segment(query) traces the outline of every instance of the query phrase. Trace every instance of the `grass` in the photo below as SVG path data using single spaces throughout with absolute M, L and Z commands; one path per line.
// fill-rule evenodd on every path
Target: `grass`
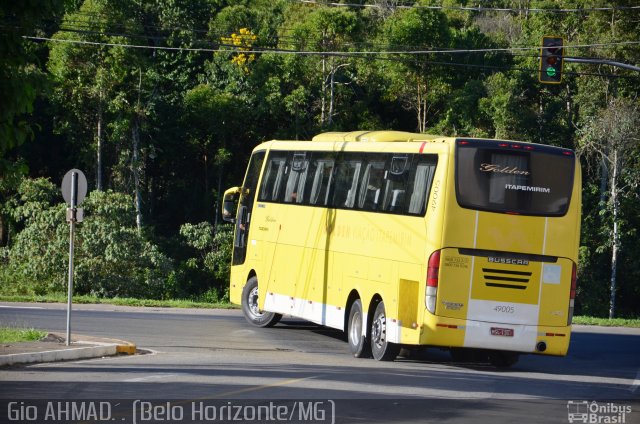
M 577 316 L 573 318 L 573 324 L 586 325 L 602 326 L 611 327 L 625 327 L 640 328 L 640 319 L 612 318 L 614 319 L 605 318 L 582 316 Z
M 237 307 L 231 303 L 221 302 L 212 303 L 187 300 L 158 300 L 146 299 L 124 298 L 98 298 L 94 296 L 73 296 L 73 304 L 107 304 L 123 306 L 158 307 L 174 308 L 231 309 Z M 8 302 L 63 303 L 67 302 L 67 294 L 59 294 L 57 295 L 45 295 L 41 296 L 29 295 L 0 295 L 0 301 Z
M 47 333 L 43 331 L 30 328 L 18 328 L 0 327 L 0 343 L 12 343 L 32 341 L 37 341 L 45 337 Z

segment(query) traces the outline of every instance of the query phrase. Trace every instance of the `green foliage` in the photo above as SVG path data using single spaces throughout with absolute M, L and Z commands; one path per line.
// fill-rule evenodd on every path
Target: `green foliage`
M 33 113 L 33 106 L 38 90 L 42 90 L 46 83 L 46 79 L 41 70 L 37 66 L 37 56 L 32 42 L 23 39 L 25 29 L 33 28 L 41 24 L 43 20 L 54 18 L 62 11 L 63 0 L 44 0 L 39 2 L 21 1 L 3 1 L 0 5 L 0 19 L 2 23 L 2 34 L 0 40 L 0 98 L 4 100 L 0 101 L 0 178 L 4 175 L 3 168 L 7 165 L 4 160 L 6 152 L 23 143 L 34 136 L 33 129 L 27 119 L 28 114 Z
M 640 328 L 640 319 L 635 319 L 613 318 L 615 319 L 592 317 L 594 316 L 575 316 L 573 319 L 573 324 L 582 325 L 591 325 L 609 327 L 619 327 Z
M 590 228 L 583 232 L 583 240 L 588 240 L 582 248 L 585 263 L 590 264 L 585 269 L 586 283 L 590 289 L 589 295 L 599 291 L 602 297 L 589 297 L 585 305 L 597 310 L 598 315 L 604 315 L 608 308 L 596 299 L 608 298 L 612 295 L 603 292 L 596 282 L 616 280 L 615 300 L 623 314 L 630 315 L 636 308 L 636 303 L 627 299 L 635 299 L 640 290 L 639 286 L 618 273 L 618 267 L 634 274 L 639 270 L 633 257 L 639 246 L 636 237 L 638 220 L 637 203 L 640 198 L 640 151 L 637 130 L 640 123 L 640 106 L 637 101 L 625 99 L 616 99 L 589 119 L 581 129 L 578 150 L 584 158 L 595 164 L 600 164 L 599 168 L 590 167 L 587 171 L 589 175 L 600 177 L 600 188 L 592 183 L 585 188 L 592 197 L 592 204 L 598 205 L 584 217 L 585 222 L 594 223 L 595 232 Z M 604 275 L 596 270 L 604 266 L 612 273 Z M 616 263 L 615 272 L 612 263 Z
M 7 209 L 11 218 L 21 230 L 15 236 L 11 245 L 2 249 L 3 264 L 1 285 L 4 292 L 41 294 L 64 291 L 68 257 L 68 228 L 65 224 L 65 205 L 53 203 L 58 192 L 51 182 L 45 179 L 24 179 L 18 188 L 17 195 L 8 201 Z
M 230 273 L 233 231 L 232 227 L 227 225 L 218 226 L 215 232 L 213 226 L 205 221 L 198 224 L 184 224 L 180 229 L 180 234 L 187 245 L 193 249 L 194 256 L 187 259 L 182 265 L 182 270 L 190 270 L 192 274 L 198 273 L 202 282 L 198 288 L 192 288 L 191 293 L 200 301 L 211 302 L 228 301 L 228 284 Z
M 451 38 L 451 34 L 446 15 L 436 9 L 418 8 L 400 10 L 393 15 L 386 21 L 382 32 L 387 41 L 389 46 L 401 50 L 414 47 L 435 47 L 442 48 L 449 45 Z M 414 63 L 421 68 L 420 62 Z
M 461 88 L 452 93 L 453 100 L 443 119 L 432 127 L 432 132 L 437 133 L 452 132 L 452 135 L 465 135 L 479 137 L 492 137 L 488 132 L 492 127 L 493 117 L 491 110 L 493 105 L 487 105 L 486 99 L 487 93 L 487 87 L 480 81 L 474 80 L 470 80 Z M 486 110 L 481 109 L 481 105 L 488 109 Z
M 212 242 L 213 250 L 205 258 L 205 267 L 208 269 L 213 271 L 215 277 L 225 285 L 229 280 L 233 240 L 233 227 L 229 225 L 222 225 L 218 227 Z
M 76 277 L 77 281 L 75 292 L 79 294 L 89 294 L 101 297 L 139 297 L 157 299 L 165 296 L 165 283 L 173 267 L 172 261 L 161 252 L 158 246 L 143 237 L 135 226 L 135 212 L 131 197 L 122 193 L 93 191 L 82 206 L 85 208 L 86 219 L 80 226 L 78 233 Z
M 95 295 L 102 297 L 135 297 L 162 298 L 165 294 L 165 282 L 172 269 L 172 261 L 161 252 L 157 246 L 140 235 L 135 227 L 135 218 L 131 198 L 121 193 L 93 191 L 82 205 L 85 211 L 85 221 L 77 225 L 74 260 L 75 268 L 74 293 Z M 69 243 L 69 226 L 65 220 L 65 205 L 55 202 L 59 196 L 58 188 L 46 179 L 25 179 L 20 186 L 17 197 L 11 200 L 11 216 L 22 228 L 10 246 L 2 249 L 3 265 L 0 271 L 3 278 L 0 287 L 3 293 L 28 294 L 40 295 L 65 291 L 67 283 Z

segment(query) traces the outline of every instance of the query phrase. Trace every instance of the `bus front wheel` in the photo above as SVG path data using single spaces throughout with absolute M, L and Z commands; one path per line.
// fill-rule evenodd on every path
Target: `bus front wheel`
M 357 358 L 370 357 L 370 347 L 366 337 L 363 333 L 363 327 L 364 323 L 362 305 L 360 299 L 355 300 L 350 309 L 347 329 L 347 333 L 350 352 Z
M 371 325 L 371 348 L 374 359 L 381 361 L 391 361 L 395 359 L 399 353 L 400 349 L 400 345 L 388 341 L 387 326 L 387 319 L 385 311 L 384 302 L 381 301 L 376 307 Z
M 282 316 L 279 314 L 260 310 L 258 306 L 258 284 L 257 277 L 253 275 L 247 282 L 243 289 L 242 296 L 242 308 L 245 319 L 254 326 L 261 327 L 270 327 L 279 322 Z

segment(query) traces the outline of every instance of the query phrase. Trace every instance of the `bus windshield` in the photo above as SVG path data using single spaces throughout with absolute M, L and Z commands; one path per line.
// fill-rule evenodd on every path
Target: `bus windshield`
M 466 208 L 493 212 L 540 216 L 562 216 L 566 214 L 570 201 L 573 185 L 575 157 L 572 151 L 550 146 L 526 144 L 514 142 L 493 140 L 456 140 L 456 194 L 459 205 Z

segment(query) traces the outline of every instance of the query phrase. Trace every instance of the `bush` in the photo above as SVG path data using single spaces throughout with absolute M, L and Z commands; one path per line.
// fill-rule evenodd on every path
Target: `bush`
M 180 234 L 184 241 L 192 250 L 192 257 L 190 257 L 181 264 L 181 269 L 200 274 L 199 284 L 195 287 L 192 280 L 191 292 L 195 300 L 209 302 L 228 301 L 228 286 L 230 270 L 233 234 L 233 227 L 226 225 L 218 226 L 215 232 L 213 226 L 206 221 L 196 224 L 185 223 L 180 229 Z
M 1 256 L 3 262 L 0 286 L 3 292 L 10 294 L 30 294 L 41 295 L 49 293 L 61 292 L 65 291 L 68 268 L 69 230 L 65 222 L 65 206 L 61 204 L 53 204 L 58 192 L 55 186 L 47 179 L 24 179 L 20 185 L 16 196 L 8 201 L 5 207 L 5 212 L 15 224 L 15 228 L 20 229 L 13 237 L 10 245 L 2 249 Z
M 135 212 L 132 200 L 127 194 L 109 192 L 93 192 L 84 204 L 86 218 L 78 232 L 76 277 L 78 281 L 76 294 L 93 294 L 99 297 L 131 297 L 157 299 L 165 297 L 165 283 L 173 267 L 170 259 L 163 254 L 157 246 L 144 238 L 135 227 Z
M 131 197 L 122 193 L 93 191 L 81 206 L 85 209 L 85 221 L 77 225 L 74 261 L 75 268 L 74 293 L 80 295 L 95 295 L 99 297 L 133 297 L 157 299 L 166 297 L 166 282 L 172 270 L 172 262 L 157 246 L 142 236 L 135 226 L 135 213 Z M 11 216 L 21 230 L 16 234 L 11 245 L 0 252 L 2 264 L 0 288 L 4 293 L 17 294 L 51 294 L 66 291 L 68 268 L 69 227 L 65 219 L 66 205 L 54 202 L 59 195 L 58 190 L 50 181 L 43 179 L 25 179 L 20 186 L 17 197 L 12 200 L 9 208 Z

